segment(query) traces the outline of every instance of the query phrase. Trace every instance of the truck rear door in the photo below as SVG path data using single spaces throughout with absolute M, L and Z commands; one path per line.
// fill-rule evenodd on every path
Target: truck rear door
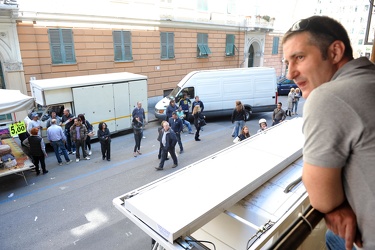
M 94 126 L 94 130 L 96 130 L 98 124 L 102 121 L 106 123 L 110 131 L 112 132 L 116 131 L 115 120 L 114 104 L 113 99 L 113 89 L 112 84 L 108 84 L 104 85 L 100 85 L 72 88 L 75 112 L 75 115 L 81 114 L 85 114 L 85 118 Z

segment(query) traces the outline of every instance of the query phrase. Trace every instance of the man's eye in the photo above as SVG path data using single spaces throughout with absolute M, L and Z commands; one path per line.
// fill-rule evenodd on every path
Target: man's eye
M 305 57 L 301 56 L 297 56 L 298 61 L 299 60 L 301 60 Z

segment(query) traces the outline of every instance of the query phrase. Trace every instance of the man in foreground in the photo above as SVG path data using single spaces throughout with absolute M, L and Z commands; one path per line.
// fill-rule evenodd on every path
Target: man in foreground
M 373 214 L 375 207 L 375 116 L 372 108 L 375 104 L 375 66 L 366 58 L 353 59 L 353 53 L 347 33 L 341 24 L 331 18 L 319 16 L 315 16 L 296 22 L 285 35 L 283 41 L 283 48 L 286 61 L 289 68 L 287 78 L 294 80 L 307 100 L 304 106 L 304 123 L 303 130 L 305 137 L 305 143 L 303 153 L 304 162 L 303 171 L 303 181 L 309 195 L 312 206 L 319 211 L 325 214 L 325 219 L 328 229 L 326 240 L 328 249 L 352 249 L 353 243 L 365 249 L 375 249 L 375 218 Z

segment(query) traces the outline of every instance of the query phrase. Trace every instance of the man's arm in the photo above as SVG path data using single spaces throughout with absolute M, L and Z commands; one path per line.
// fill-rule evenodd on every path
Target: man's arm
M 357 245 L 357 246 L 362 247 L 361 235 L 357 228 L 356 215 L 346 200 L 342 184 L 342 168 L 328 168 L 320 167 L 306 163 L 304 163 L 303 170 L 303 182 L 308 192 L 311 204 L 314 208 L 325 214 L 325 219 L 327 227 L 337 235 L 344 239 L 346 244 L 346 249 L 352 249 L 354 241 Z
M 305 162 L 303 168 L 303 182 L 308 192 L 311 204 L 313 207 L 323 213 L 328 213 L 330 212 L 342 204 L 345 200 L 341 176 L 342 168 L 329 168 L 321 167 L 309 164 Z

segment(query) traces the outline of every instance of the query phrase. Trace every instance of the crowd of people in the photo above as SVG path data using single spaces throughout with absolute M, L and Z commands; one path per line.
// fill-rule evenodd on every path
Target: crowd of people
M 158 139 L 160 146 L 158 157 L 160 161 L 159 166 L 155 169 L 162 170 L 164 166 L 164 162 L 169 159 L 168 154 L 172 157 L 174 163 L 173 167 L 177 167 L 178 162 L 175 150 L 176 145 L 178 144 L 180 154 L 184 153 L 184 149 L 181 135 L 186 127 L 188 134 L 194 134 L 194 141 L 201 141 L 200 136 L 200 132 L 206 124 L 204 112 L 204 103 L 200 100 L 199 96 L 195 96 L 195 100 L 192 103 L 185 92 L 178 104 L 172 99 L 166 110 L 166 120 L 162 122 L 161 126 L 158 130 Z M 73 116 L 69 109 L 64 109 L 62 117 L 58 116 L 54 110 L 47 121 L 47 137 L 54 151 L 58 164 L 63 166 L 63 160 L 69 165 L 72 161 L 69 156 L 73 154 L 77 163 L 82 159 L 89 160 L 92 153 L 91 143 L 91 139 L 95 134 L 92 124 L 87 120 L 83 114 Z M 27 139 L 23 144 L 28 147 L 31 157 L 36 168 L 37 174 L 40 174 L 39 165 L 40 164 L 44 175 L 47 172 L 44 159 L 47 155 L 45 152 L 45 146 L 41 136 L 42 127 L 38 114 L 34 113 L 28 125 L 28 132 L 33 136 L 31 145 Z M 132 125 L 135 143 L 133 153 L 134 158 L 141 155 L 141 143 L 146 123 L 145 112 L 140 101 L 138 102 L 132 113 Z M 242 141 L 250 137 L 249 129 L 246 125 L 246 111 L 241 101 L 236 101 L 231 120 L 234 125 L 232 135 L 235 139 L 234 142 Z M 102 160 L 111 161 L 111 135 L 106 122 L 100 122 L 98 128 L 97 135 L 101 146 Z M 273 125 L 277 124 L 285 119 L 286 115 L 280 103 L 273 113 Z M 260 119 L 259 124 L 260 128 L 257 132 L 261 132 L 267 129 L 267 123 L 265 119 Z M 293 99 L 301 98 L 293 91 Z M 195 129 L 194 133 L 189 118 L 193 121 Z M 39 143 L 35 143 L 37 137 Z
M 160 144 L 158 156 L 160 162 L 156 170 L 162 170 L 164 166 L 164 162 L 169 159 L 168 154 L 173 158 L 173 167 L 177 167 L 178 163 L 177 157 L 175 151 L 175 146 L 178 144 L 180 154 L 184 153 L 184 149 L 181 135 L 186 127 L 188 134 L 194 134 L 195 141 L 201 141 L 200 136 L 200 132 L 206 124 L 204 112 L 204 104 L 197 95 L 192 103 L 185 92 L 177 105 L 175 101 L 171 100 L 166 110 L 166 118 L 158 129 L 158 140 Z M 92 153 L 91 139 L 95 134 L 92 124 L 85 117 L 83 113 L 75 116 L 68 109 L 64 109 L 61 117 L 58 116 L 55 111 L 51 111 L 50 116 L 46 123 L 47 129 L 47 137 L 54 151 L 59 166 L 63 166 L 63 159 L 67 165 L 73 162 L 68 155 L 75 155 L 75 160 L 77 163 L 82 159 L 89 160 Z M 43 175 L 48 173 L 45 162 L 45 158 L 47 155 L 41 133 L 42 129 L 42 124 L 37 113 L 33 113 L 27 128 L 27 135 L 21 140 L 21 144 L 27 151 L 35 166 L 37 175 L 40 174 L 39 164 L 41 167 Z M 141 143 L 146 122 L 145 112 L 140 101 L 138 102 L 132 113 L 132 125 L 135 143 L 133 153 L 134 158 L 141 155 Z M 232 136 L 235 137 L 235 142 L 241 141 L 250 137 L 249 129 L 246 125 L 246 114 L 245 109 L 241 101 L 236 101 L 231 120 L 234 125 Z M 111 134 L 105 122 L 100 122 L 96 133 L 101 146 L 102 160 L 111 161 Z M 274 125 L 285 120 L 286 114 L 279 103 L 272 116 Z M 298 99 L 301 98 L 299 89 L 292 89 L 288 97 L 288 104 L 291 95 L 294 101 L 293 104 L 294 113 L 297 114 Z M 260 132 L 267 128 L 267 123 L 265 119 L 259 120 Z M 193 132 L 192 125 L 189 120 L 193 121 L 195 129 L 195 133 Z
M 69 109 L 64 109 L 62 117 L 58 116 L 55 111 L 52 111 L 49 118 L 46 123 L 47 129 L 47 137 L 53 149 L 59 166 L 63 166 L 63 161 L 61 156 L 63 156 L 67 165 L 74 161 L 69 158 L 69 154 L 75 154 L 75 161 L 78 163 L 81 159 L 81 152 L 82 154 L 82 159 L 89 160 L 92 153 L 91 143 L 91 139 L 95 134 L 93 127 L 83 114 L 80 114 L 76 117 L 71 114 Z M 39 176 L 40 172 L 39 163 L 43 174 L 48 173 L 45 162 L 45 158 L 47 155 L 45 148 L 45 144 L 41 134 L 42 128 L 41 122 L 37 113 L 33 113 L 31 116 L 32 120 L 28 124 L 27 131 L 20 136 L 21 144 L 23 148 L 32 161 L 35 167 L 36 174 Z M 102 121 L 99 125 L 97 134 L 102 147 L 101 147 L 103 159 L 110 161 L 110 133 L 105 123 Z

